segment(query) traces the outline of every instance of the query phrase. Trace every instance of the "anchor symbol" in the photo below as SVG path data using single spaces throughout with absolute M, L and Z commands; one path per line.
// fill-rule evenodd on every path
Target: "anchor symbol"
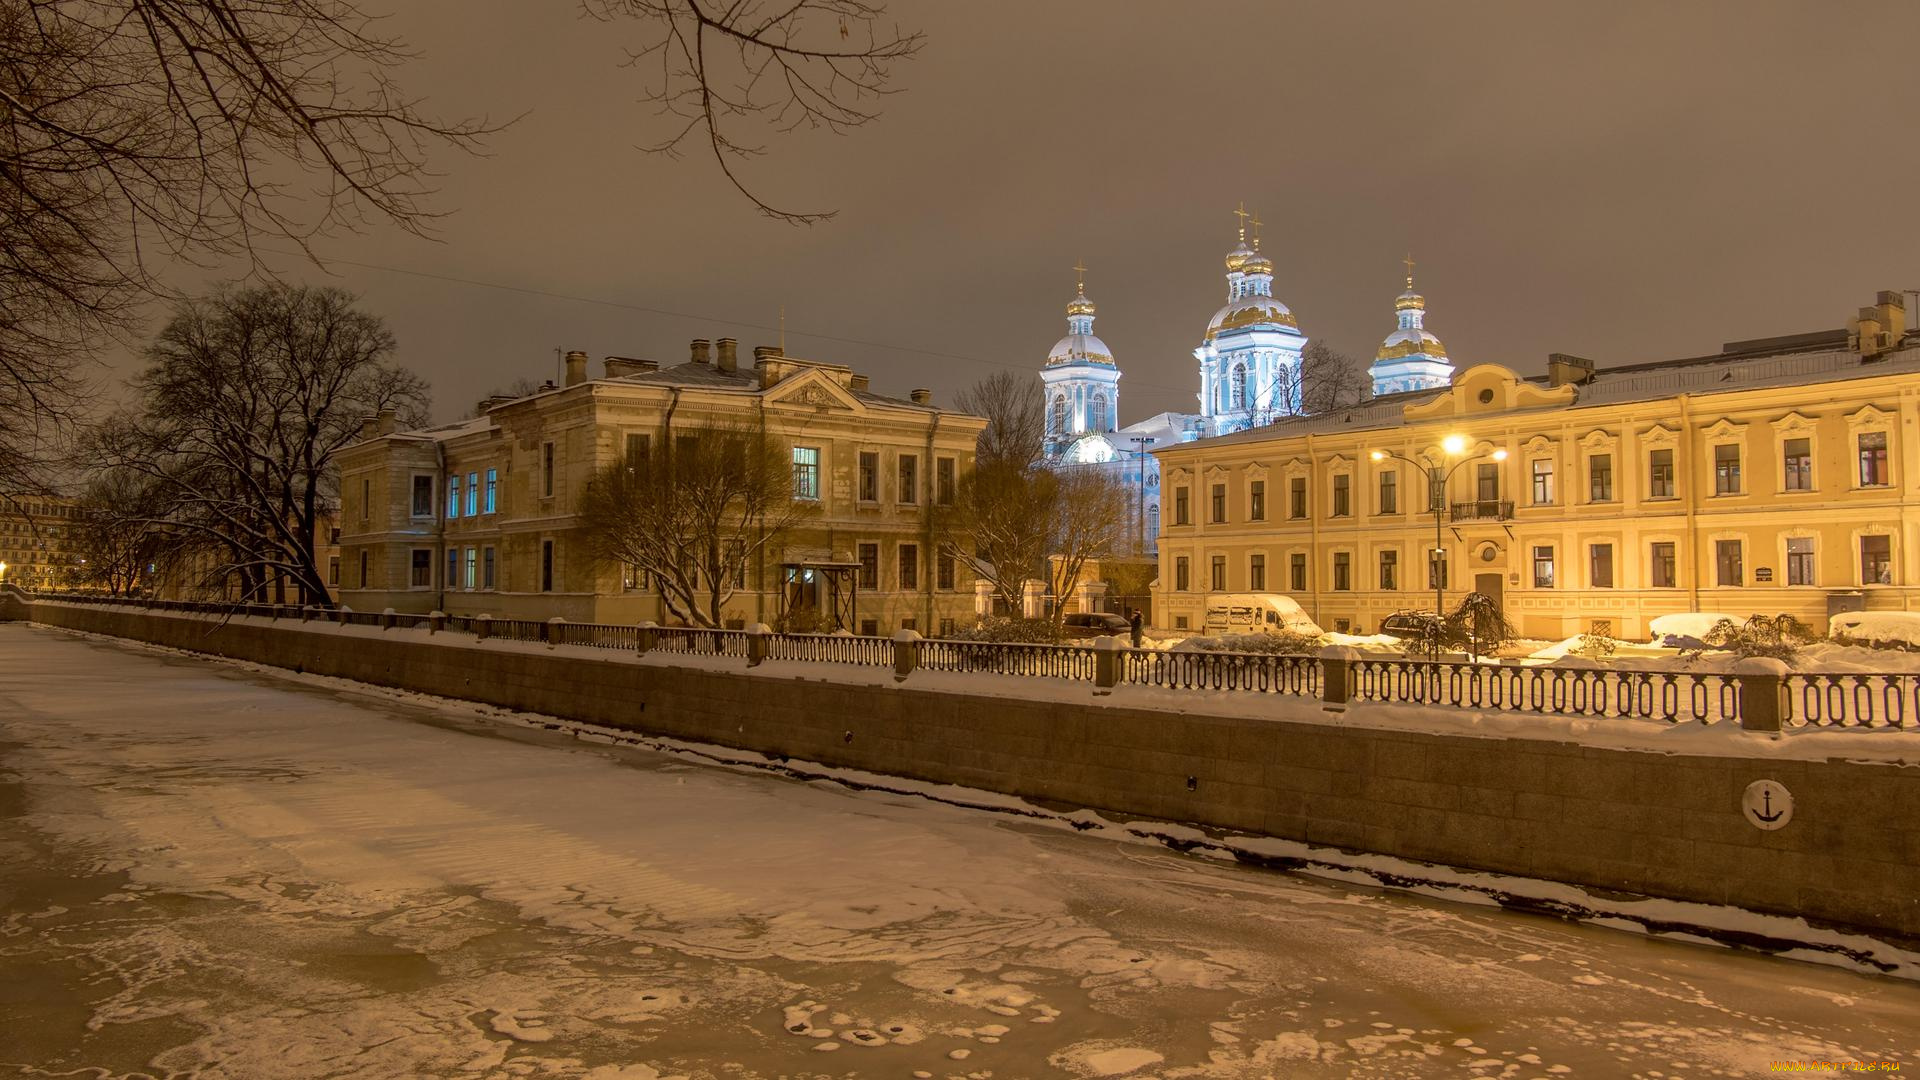
M 1755 812 L 1755 816 L 1758 820 L 1770 823 L 1778 820 L 1783 816 L 1783 812 L 1771 810 L 1771 789 L 1763 789 L 1763 810 Z

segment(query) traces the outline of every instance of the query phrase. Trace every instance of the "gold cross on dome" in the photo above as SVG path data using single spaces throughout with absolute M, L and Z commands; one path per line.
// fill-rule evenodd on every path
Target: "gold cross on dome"
M 1259 248 L 1260 241 L 1259 230 L 1262 224 L 1256 213 L 1251 215 L 1251 224 L 1253 228 L 1253 235 L 1252 245 L 1256 252 Z
M 1084 264 L 1084 258 L 1078 260 L 1073 268 L 1077 274 L 1077 291 L 1084 295 L 1084 275 L 1087 269 Z
M 1407 275 L 1406 279 L 1408 288 L 1411 289 L 1413 284 L 1413 275 L 1412 273 L 1415 263 L 1409 252 L 1403 261 L 1407 271 Z
M 1236 216 L 1240 219 L 1239 226 L 1239 232 L 1240 238 L 1244 243 L 1245 237 L 1247 219 L 1250 215 L 1245 209 L 1243 200 L 1234 212 Z

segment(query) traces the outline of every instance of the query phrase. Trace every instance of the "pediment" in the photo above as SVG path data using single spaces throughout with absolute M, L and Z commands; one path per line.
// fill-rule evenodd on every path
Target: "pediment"
M 1216 463 L 1208 465 L 1203 476 L 1210 482 L 1225 481 L 1229 475 L 1229 470 L 1223 466 Z
M 1676 429 L 1661 425 L 1655 425 L 1640 432 L 1640 441 L 1647 446 L 1656 447 L 1674 446 L 1678 440 L 1678 433 Z
M 1796 411 L 1792 411 L 1771 422 L 1771 426 L 1778 432 L 1785 434 L 1798 435 L 1811 432 L 1816 424 L 1814 420 Z
M 1555 387 L 1545 387 L 1522 379 L 1511 369 L 1495 364 L 1479 364 L 1456 374 L 1448 392 L 1429 400 L 1410 404 L 1403 408 L 1403 416 L 1410 421 L 1485 413 L 1572 405 L 1577 399 L 1578 387 L 1572 384 Z
M 784 380 L 768 391 L 768 406 L 778 406 L 859 412 L 865 412 L 867 407 L 822 372 L 810 371 Z
M 1578 440 L 1578 445 L 1589 451 L 1602 451 L 1611 449 L 1617 445 L 1619 440 L 1618 435 L 1605 429 L 1596 428 L 1588 432 Z
M 1245 467 L 1244 472 L 1246 477 L 1251 480 L 1265 480 L 1268 475 L 1268 468 L 1261 462 L 1254 462 Z
M 1354 459 L 1342 453 L 1335 453 L 1325 460 L 1325 466 L 1330 469 L 1339 470 L 1350 470 L 1354 463 Z
M 1180 467 L 1168 471 L 1165 475 L 1165 480 L 1169 483 L 1177 485 L 1185 483 L 1192 480 L 1194 473 L 1186 467 Z
M 1703 433 L 1706 438 L 1716 441 L 1724 441 L 1742 438 L 1748 426 L 1744 424 L 1737 424 L 1723 417 L 1704 429 Z
M 1536 456 L 1550 454 L 1556 447 L 1555 441 L 1539 435 L 1535 435 L 1523 444 L 1522 450 L 1530 455 Z
M 1890 426 L 1893 420 L 1892 414 L 1871 404 L 1867 404 L 1847 418 L 1849 426 L 1857 428 Z

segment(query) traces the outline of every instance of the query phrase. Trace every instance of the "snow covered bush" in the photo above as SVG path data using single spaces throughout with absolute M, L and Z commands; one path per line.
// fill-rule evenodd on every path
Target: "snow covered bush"
M 1830 620 L 1831 636 L 1836 643 L 1906 651 L 1920 651 L 1920 612 L 1849 612 L 1833 616 Z
M 1175 647 L 1180 651 L 1194 651 L 1275 654 L 1306 654 L 1318 647 L 1320 640 L 1316 637 L 1289 631 L 1189 637 Z
M 1713 649 L 1730 651 L 1741 657 L 1767 657 L 1784 660 L 1792 659 L 1801 647 L 1816 639 L 1816 635 L 1804 624 L 1789 614 L 1774 616 L 1754 615 L 1743 624 L 1737 624 L 1730 618 L 1721 618 L 1702 638 L 1705 646 Z M 1684 649 L 1681 655 L 1690 659 L 1699 656 L 1703 649 Z
M 1614 656 L 1618 644 L 1608 635 L 1593 633 L 1580 634 L 1576 643 L 1569 653 L 1590 660 L 1601 660 Z
M 990 617 L 976 627 L 956 629 L 949 637 L 954 640 L 1002 643 L 1036 643 L 1051 644 L 1060 642 L 1060 631 L 1050 620 L 1003 617 Z

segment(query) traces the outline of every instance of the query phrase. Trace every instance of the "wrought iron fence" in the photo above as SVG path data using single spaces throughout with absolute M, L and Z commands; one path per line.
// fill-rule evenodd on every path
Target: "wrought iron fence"
M 550 640 L 571 645 L 629 651 L 637 651 L 639 647 L 639 628 L 630 625 L 578 623 L 561 623 L 549 625 Z
M 1881 728 L 1903 729 L 1920 725 L 1920 674 L 1831 673 L 1794 673 L 1783 678 L 1784 721 L 1795 726 Z
M 675 627 L 653 629 L 655 650 L 668 653 L 746 656 L 748 632 L 741 630 L 731 630 Z
M 887 638 L 863 636 L 808 634 L 768 634 L 767 655 L 769 659 L 795 660 L 877 666 L 891 666 L 894 661 L 893 643 Z
M 546 640 L 546 623 L 541 621 L 514 619 L 491 619 L 489 625 L 489 637 L 513 641 L 538 642 Z
M 1122 654 L 1120 682 L 1176 689 L 1232 690 L 1297 695 L 1318 695 L 1321 690 L 1321 667 L 1318 658 L 1302 655 L 1256 654 L 1186 651 L 1132 651 Z
M 1671 723 L 1737 721 L 1739 717 L 1739 686 L 1736 677 L 1715 673 L 1616 670 L 1389 659 L 1362 659 L 1351 664 L 1354 700 L 1423 704 L 1581 716 L 1650 719 Z
M 930 639 L 918 643 L 919 667 L 936 670 L 1089 680 L 1094 678 L 1094 650 L 1087 646 L 976 642 Z

